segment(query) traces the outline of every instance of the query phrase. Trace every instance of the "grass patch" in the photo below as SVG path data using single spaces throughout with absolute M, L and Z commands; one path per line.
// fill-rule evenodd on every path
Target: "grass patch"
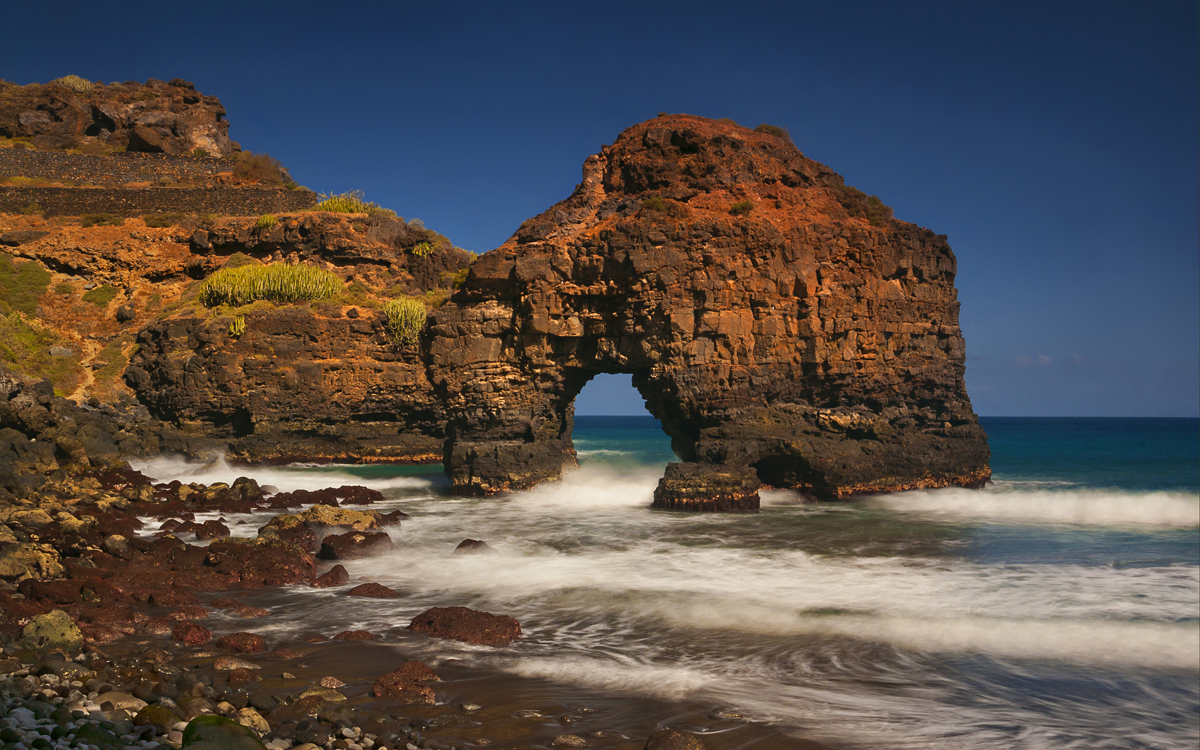
M 729 125 L 736 126 L 740 127 L 739 123 L 732 119 L 733 118 L 724 117 L 718 119 L 717 122 Z
M 415 298 L 406 297 L 389 301 L 382 307 L 387 319 L 386 326 L 395 344 L 402 348 L 415 348 L 419 341 L 420 332 L 426 321 L 427 313 L 424 300 Z
M 184 214 L 178 213 L 156 213 L 144 215 L 143 220 L 146 226 L 152 228 L 164 228 L 177 225 L 185 218 Z
M 411 254 L 418 257 L 424 257 L 430 255 L 433 251 L 433 245 L 427 241 L 422 241 L 413 247 L 410 251 Z
M 94 372 L 94 384 L 91 389 L 99 394 L 109 393 L 117 384 L 118 380 L 123 373 L 128 363 L 128 359 L 123 351 L 123 344 L 119 341 L 112 341 L 102 349 L 96 358 L 105 365 Z
M 229 326 L 228 331 L 230 336 L 234 338 L 238 338 L 244 334 L 247 328 L 246 324 L 245 317 L 240 315 L 235 317 Z
M 255 225 L 258 228 L 268 228 L 274 226 L 277 222 L 276 216 L 269 214 L 265 214 L 260 216 Z
M 791 140 L 788 131 L 784 128 L 765 123 L 763 123 L 754 128 L 755 132 L 774 136 L 780 138 Z
M 0 315 L 0 359 L 13 369 L 29 377 L 49 379 L 57 391 L 71 393 L 83 379 L 78 355 L 67 357 L 55 357 L 50 354 L 50 347 L 63 343 L 53 332 L 35 324 L 18 312 Z
M 66 282 L 61 282 L 54 285 L 54 294 L 61 296 L 66 296 L 72 294 L 74 291 L 74 287 L 70 284 Z
M 32 316 L 36 310 L 38 301 L 47 291 L 52 274 L 37 262 L 31 261 L 17 264 L 9 254 L 0 253 L 0 315 L 16 311 Z
M 741 216 L 749 214 L 754 209 L 755 205 L 754 203 L 748 200 L 744 200 L 735 203 L 730 206 L 729 213 L 735 216 Z
M 683 218 L 689 215 L 690 212 L 686 205 L 677 201 L 664 198 L 660 196 L 650 196 L 642 201 L 640 213 L 644 215 L 653 214 L 661 214 L 675 218 Z
M 97 226 L 116 226 L 124 224 L 124 218 L 113 214 L 105 213 L 96 213 L 94 214 L 84 214 L 81 218 L 81 227 L 86 228 Z
M 82 297 L 83 301 L 91 303 L 101 308 L 106 307 L 115 297 L 118 291 L 116 288 L 108 285 L 103 285 L 86 292 Z
M 224 304 L 240 306 L 259 300 L 266 300 L 278 303 L 290 303 L 305 300 L 326 300 L 344 289 L 342 279 L 334 274 L 314 266 L 302 265 L 271 264 L 267 266 L 248 265 L 222 268 L 211 276 L 200 286 L 199 299 L 206 307 L 213 307 Z

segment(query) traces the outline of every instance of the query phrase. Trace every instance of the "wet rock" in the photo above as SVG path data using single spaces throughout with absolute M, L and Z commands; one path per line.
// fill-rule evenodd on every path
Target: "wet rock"
M 300 700 L 308 698 L 317 698 L 324 702 L 335 703 L 345 702 L 346 698 L 344 695 L 332 689 L 319 686 L 314 686 L 301 693 Z
M 496 615 L 463 607 L 434 607 L 414 617 L 407 629 L 435 637 L 457 640 L 477 645 L 502 646 L 510 643 L 521 635 L 520 625 L 515 619 L 502 615 Z
M 349 575 L 344 566 L 337 564 L 324 574 L 320 576 L 314 581 L 313 586 L 321 588 L 344 585 L 350 581 Z
M 236 657 L 222 656 L 216 659 L 212 667 L 218 671 L 230 671 L 240 669 L 257 670 L 261 668 L 260 666 L 251 662 Z
M 436 701 L 436 696 L 432 688 L 426 683 L 441 680 L 428 666 L 416 661 L 408 661 L 395 670 L 378 678 L 372 688 L 372 696 L 396 699 L 407 704 L 418 704 L 433 705 Z
M 563 734 L 555 737 L 551 744 L 554 747 L 565 747 L 578 748 L 587 747 L 587 740 L 580 736 L 569 734 Z
M 374 640 L 376 636 L 368 631 L 360 630 L 348 630 L 339 633 L 333 636 L 333 640 L 348 641 Z
M 265 641 L 262 635 L 245 632 L 237 632 L 222 637 L 216 641 L 216 647 L 231 650 L 246 654 L 254 654 L 262 652 L 265 648 Z
M 688 462 L 684 463 L 669 463 L 654 493 L 653 507 L 672 510 L 695 511 L 758 511 L 760 503 L 759 492 L 760 482 L 753 468 Z
M 322 541 L 319 558 L 329 560 L 333 559 L 342 560 L 358 559 L 378 554 L 395 549 L 395 545 L 388 534 L 384 532 L 360 532 L 356 531 L 343 534 L 326 536 Z
M 73 619 L 63 611 L 57 609 L 47 613 L 35 616 L 22 630 L 23 643 L 29 648 L 41 651 L 54 650 L 70 653 L 76 652 L 82 647 L 84 638 L 80 629 Z
M 234 721 L 220 716 L 204 715 L 192 719 L 183 732 L 182 747 L 191 750 L 265 750 L 264 746 L 252 730 Z
M 286 648 L 280 648 L 263 654 L 258 658 L 279 661 L 290 661 L 302 657 L 304 653 Z
M 153 726 L 161 734 L 166 734 L 181 719 L 176 713 L 167 707 L 159 705 L 147 705 L 139 710 L 133 719 L 134 726 Z
M 495 552 L 494 548 L 487 545 L 484 541 L 471 539 L 464 539 L 454 550 L 454 554 L 474 554 Z
M 239 710 L 236 715 L 236 721 L 240 724 L 254 731 L 260 735 L 270 732 L 271 728 L 269 724 L 255 708 L 246 707 Z
M 645 750 L 705 750 L 705 745 L 701 739 L 695 735 L 674 729 L 663 729 L 651 734 L 645 746 Z
M 173 629 L 171 636 L 173 640 L 191 646 L 202 645 L 208 643 L 211 639 L 211 632 L 207 629 L 193 622 L 186 620 L 178 623 Z
M 375 582 L 369 582 L 354 587 L 347 591 L 346 595 L 351 596 L 355 596 L 377 598 L 396 598 L 400 596 L 399 592 Z

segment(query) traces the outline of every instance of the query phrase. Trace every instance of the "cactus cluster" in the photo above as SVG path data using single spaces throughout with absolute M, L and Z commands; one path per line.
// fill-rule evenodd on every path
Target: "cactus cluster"
M 412 348 L 416 346 L 419 340 L 419 334 L 425 323 L 427 315 L 425 304 L 421 299 L 407 297 L 390 300 L 384 305 L 383 310 L 387 319 L 387 328 L 397 346 L 404 348 Z
M 335 274 L 310 265 L 289 265 L 280 263 L 264 266 L 250 265 L 221 269 L 208 278 L 201 286 L 198 299 L 205 305 L 211 307 L 223 304 L 238 306 L 261 300 L 266 300 L 279 303 L 288 303 L 303 300 L 321 300 L 330 298 L 343 289 L 342 279 Z
M 90 81 L 79 76 L 71 74 L 53 80 L 52 83 L 57 83 L 65 86 L 78 93 L 85 93 L 94 89 L 94 84 Z

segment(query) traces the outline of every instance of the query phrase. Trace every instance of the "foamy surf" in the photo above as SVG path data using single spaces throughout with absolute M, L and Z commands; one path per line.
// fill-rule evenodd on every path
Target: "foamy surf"
M 210 484 L 220 482 L 230 484 L 240 477 L 252 478 L 261 486 L 273 486 L 283 493 L 298 490 L 314 490 L 347 485 L 358 485 L 381 491 L 396 490 L 415 490 L 434 487 L 430 480 L 416 477 L 372 477 L 358 475 L 339 465 L 329 465 L 316 468 L 310 465 L 262 466 L 232 466 L 223 455 L 209 462 L 199 462 L 178 457 L 161 456 L 149 460 L 129 462 L 131 467 L 159 482 L 179 481 L 185 483 Z
M 1015 488 L 998 490 L 970 490 L 951 488 L 938 490 L 906 492 L 872 498 L 864 502 L 869 506 L 894 511 L 946 517 L 1021 523 L 1053 523 L 1104 526 L 1154 526 L 1191 528 L 1200 526 L 1200 496 L 1182 492 L 1135 492 L 1088 489 L 1028 490 Z

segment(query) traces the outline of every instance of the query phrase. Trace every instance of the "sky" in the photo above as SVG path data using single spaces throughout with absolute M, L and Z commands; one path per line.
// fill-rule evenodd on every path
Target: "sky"
M 0 78 L 19 83 L 43 82 L 69 73 L 104 81 L 185 78 L 226 105 L 231 136 L 249 151 L 271 153 L 300 183 L 321 193 L 363 189 L 367 198 L 425 223 L 465 248 L 481 253 L 500 245 L 523 221 L 571 194 L 585 159 L 629 126 L 665 111 L 785 126 L 800 149 L 894 208 L 896 217 L 947 234 L 957 257 L 961 323 L 967 345 L 967 386 L 977 413 L 989 416 L 1199 416 L 1200 398 L 1200 4 L 1189 2 L 831 2 L 377 3 L 105 3 L 45 0 L 6 7 Z M 627 377 L 593 380 L 577 402 L 578 413 L 645 413 Z

